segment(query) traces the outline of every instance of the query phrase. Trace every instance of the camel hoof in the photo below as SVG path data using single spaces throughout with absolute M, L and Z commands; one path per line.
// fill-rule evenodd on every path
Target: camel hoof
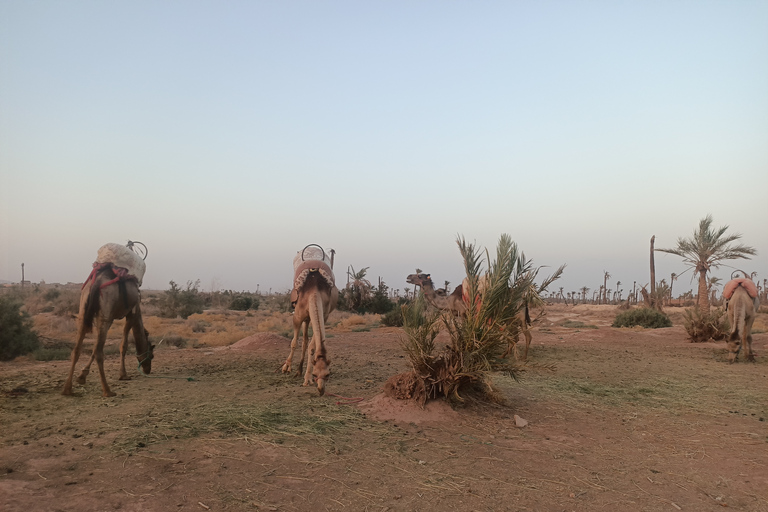
M 119 380 L 127 381 L 125 380 L 131 380 L 131 377 L 126 375 L 125 376 L 121 376 L 120 375 Z
M 77 383 L 81 385 L 87 384 L 86 383 L 86 376 L 80 375 L 76 380 Z
M 291 369 L 291 365 L 287 363 L 285 363 L 282 367 L 282 373 L 290 373 Z
M 111 391 L 107 391 L 103 393 L 103 397 L 112 397 L 116 396 L 116 393 Z
M 64 389 L 61 394 L 64 396 L 72 396 L 73 394 L 71 389 Z

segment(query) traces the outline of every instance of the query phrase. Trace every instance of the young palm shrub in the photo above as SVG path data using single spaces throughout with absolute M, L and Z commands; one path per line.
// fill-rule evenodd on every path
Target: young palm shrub
M 685 309 L 684 316 L 684 326 L 690 341 L 694 343 L 701 342 L 705 342 L 711 339 L 718 341 L 724 339 L 730 328 L 727 318 L 723 309 L 718 308 L 707 313 L 703 313 L 697 308 Z
M 505 234 L 500 237 L 495 261 L 491 262 L 487 251 L 485 251 L 488 270 L 484 278 L 482 299 L 478 293 L 483 258 L 474 245 L 468 244 L 461 237 L 456 241 L 464 261 L 468 289 L 465 293 L 469 298 L 467 314 L 461 317 L 441 315 L 437 312 L 429 313 L 422 297 L 409 306 L 404 306 L 404 327 L 406 335 L 402 344 L 414 370 L 394 377 L 384 386 L 390 396 L 415 399 L 423 405 L 427 400 L 442 397 L 462 402 L 469 392 L 491 400 L 497 399 L 491 379 L 491 372 L 504 372 L 514 377 L 521 368 L 514 362 L 500 357 L 512 341 L 518 337 L 520 325 L 515 318 L 525 306 L 525 294 L 530 289 L 534 274 L 510 236 Z M 446 329 L 451 342 L 443 349 L 436 352 L 435 339 L 442 326 Z

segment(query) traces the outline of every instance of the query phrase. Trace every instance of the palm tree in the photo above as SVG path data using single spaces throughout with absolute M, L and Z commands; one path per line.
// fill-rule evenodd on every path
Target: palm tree
M 720 285 L 721 278 L 715 277 L 713 276 L 708 279 L 707 288 L 708 293 L 710 297 L 710 301 L 714 302 L 715 300 L 717 289 Z
M 586 302 L 587 299 L 586 298 L 588 291 L 591 289 L 585 286 L 580 289 L 582 296 L 582 302 Z
M 604 271 L 604 275 L 603 294 L 603 304 L 607 304 L 608 293 L 607 290 L 607 280 L 611 278 L 610 272 Z
M 676 280 L 677 280 L 678 276 L 675 272 L 671 273 L 670 289 L 669 292 L 670 296 L 670 300 L 672 300 L 673 299 L 672 292 L 673 285 Z
M 677 255 L 683 258 L 683 261 L 699 275 L 698 296 L 698 307 L 701 313 L 709 314 L 710 308 L 707 283 L 707 274 L 714 268 L 718 268 L 724 260 L 739 259 L 748 259 L 757 253 L 756 249 L 742 244 L 733 244 L 743 236 L 739 234 L 725 235 L 729 226 L 723 226 L 717 229 L 712 228 L 712 215 L 707 215 L 701 222 L 691 238 L 678 238 L 676 248 L 656 249 L 658 251 Z
M 371 294 L 373 287 L 369 280 L 365 279 L 365 276 L 369 267 L 364 267 L 358 272 L 350 265 L 347 273 L 348 279 L 348 283 L 346 287 L 345 293 L 349 309 L 359 309 Z

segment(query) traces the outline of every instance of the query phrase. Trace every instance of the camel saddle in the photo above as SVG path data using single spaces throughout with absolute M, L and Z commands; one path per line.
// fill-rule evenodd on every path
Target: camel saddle
M 726 284 L 723 290 L 723 295 L 726 300 L 730 299 L 737 288 L 741 285 L 746 290 L 750 297 L 754 299 L 758 297 L 758 291 L 753 281 L 747 278 L 738 278 L 730 281 Z
M 134 279 L 141 287 L 146 268 L 146 265 L 143 259 L 126 246 L 115 243 L 108 243 L 101 247 L 97 253 L 97 259 L 93 265 L 93 269 L 91 273 L 84 283 L 83 287 L 92 279 L 99 270 L 110 266 L 116 275 L 116 278 L 102 285 L 102 288 L 119 280 Z
M 299 251 L 293 261 L 294 271 L 293 286 L 290 299 L 293 308 L 298 300 L 298 293 L 304 285 L 308 276 L 312 273 L 319 273 L 331 287 L 335 286 L 335 278 L 328 258 L 323 251 L 310 246 L 303 251 Z

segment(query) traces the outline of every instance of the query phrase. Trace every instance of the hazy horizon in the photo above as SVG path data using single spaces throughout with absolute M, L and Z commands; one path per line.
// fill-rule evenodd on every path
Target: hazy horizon
M 18 283 L 23 262 L 27 281 L 83 282 L 102 244 L 138 239 L 150 248 L 143 288 L 165 290 L 171 280 L 181 285 L 199 279 L 203 290 L 287 291 L 295 253 L 309 243 L 335 249 L 337 285 L 344 286 L 349 265 L 402 291 L 406 276 L 419 268 L 431 274 L 437 286 L 458 284 L 464 275 L 456 235 L 494 251 L 500 234 L 508 232 L 534 264 L 568 268 L 553 289 L 599 288 L 608 270 L 612 290 L 620 280 L 623 293 L 649 281 L 649 240 L 655 234 L 657 248 L 675 247 L 677 237 L 689 237 L 707 213 L 759 252 L 755 258 L 724 263 L 767 279 L 768 103 L 768 3 L 759 1 L 716 2 L 337 2 L 154 2 L 106 3 L 92 1 L 0 3 L 0 279 Z M 657 281 L 686 269 L 680 257 L 656 253 Z M 674 285 L 675 295 L 694 287 L 687 271 Z M 725 266 L 712 274 L 727 281 L 733 269 Z

